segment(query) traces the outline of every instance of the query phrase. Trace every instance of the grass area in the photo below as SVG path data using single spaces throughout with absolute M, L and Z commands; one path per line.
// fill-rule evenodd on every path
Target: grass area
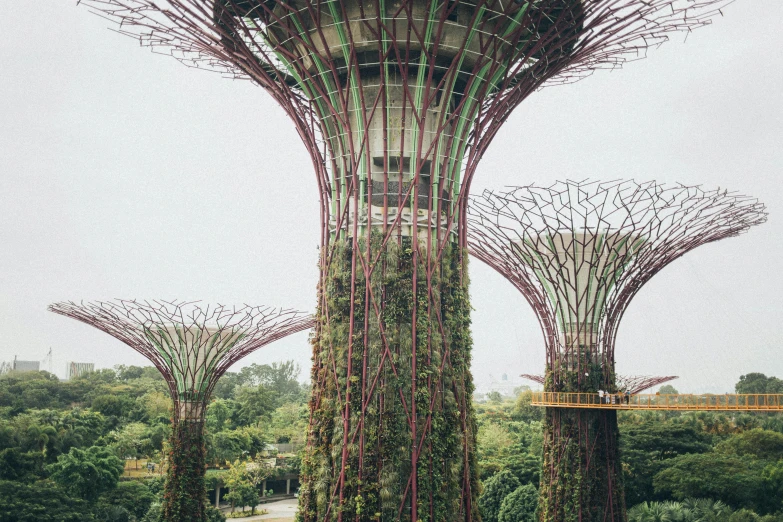
M 125 460 L 125 469 L 122 477 L 139 478 L 147 478 L 157 476 L 163 476 L 165 470 L 163 468 L 159 463 L 155 463 L 155 471 L 151 472 L 147 470 L 147 459 L 140 459 L 136 460 Z

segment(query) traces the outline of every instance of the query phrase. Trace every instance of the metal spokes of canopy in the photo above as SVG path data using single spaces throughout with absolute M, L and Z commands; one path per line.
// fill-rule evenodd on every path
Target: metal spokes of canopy
M 195 302 L 152 300 L 146 301 L 116 299 L 111 301 L 76 302 L 63 302 L 52 304 L 48 310 L 91 325 L 121 341 L 145 357 L 161 372 L 168 384 L 175 407 L 175 418 L 202 420 L 206 404 L 217 381 L 234 362 L 254 351 L 278 339 L 313 327 L 314 321 L 312 315 L 292 310 L 258 306 L 231 307 L 222 305 L 205 305 Z

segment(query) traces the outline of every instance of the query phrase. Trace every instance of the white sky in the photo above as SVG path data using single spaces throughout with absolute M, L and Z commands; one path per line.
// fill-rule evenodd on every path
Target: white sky
M 313 310 L 317 275 L 318 217 L 316 184 L 308 156 L 286 115 L 259 87 L 185 67 L 107 29 L 109 23 L 70 2 L 13 1 L 4 2 L 0 19 L 0 210 L 0 360 L 41 359 L 52 346 L 55 372 L 63 376 L 67 360 L 94 362 L 100 367 L 147 362 L 133 351 L 97 330 L 45 311 L 52 301 L 119 297 L 199 299 L 227 303 L 271 304 Z M 740 374 L 755 370 L 782 377 L 783 207 L 783 3 L 778 0 L 738 0 L 712 25 L 651 51 L 648 58 L 613 73 L 601 72 L 575 85 L 545 89 L 525 100 L 499 134 L 479 168 L 473 190 L 570 178 L 654 180 L 726 187 L 760 197 L 769 207 L 770 221 L 746 235 L 702 247 L 663 270 L 638 294 L 623 320 L 617 343 L 619 373 L 677 374 L 679 391 L 729 391 Z M 528 304 L 499 276 L 475 260 L 471 266 L 474 329 L 474 374 L 476 379 L 543 371 L 543 340 Z M 268 346 L 237 365 L 296 359 L 308 373 L 310 351 L 305 332 Z

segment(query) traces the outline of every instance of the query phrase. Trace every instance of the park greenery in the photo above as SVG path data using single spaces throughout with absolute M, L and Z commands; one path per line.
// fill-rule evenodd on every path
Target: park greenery
M 81 521 L 157 522 L 161 516 L 163 473 L 171 424 L 171 405 L 166 384 L 154 367 L 118 366 L 65 382 L 46 372 L 9 373 L 0 377 L 0 521 L 43 522 Z M 271 365 L 252 365 L 221 377 L 206 417 L 207 479 L 208 486 L 222 485 L 225 500 L 239 509 L 256 506 L 262 480 L 298 471 L 299 457 L 276 459 L 281 465 L 271 466 L 268 460 L 270 443 L 294 443 L 302 447 L 306 431 L 309 388 L 297 381 L 301 370 L 291 362 Z M 209 509 L 210 522 L 226 519 L 215 510 Z
M 0 377 L 0 521 L 71 522 L 92 521 L 159 522 L 161 509 L 162 475 L 170 426 L 170 403 L 164 381 L 153 367 L 116 366 L 65 383 L 45 372 L 11 373 Z M 622 467 L 630 522 L 783 522 L 783 418 L 782 414 L 703 412 L 622 412 L 620 418 Z M 265 494 L 262 481 L 298 471 L 300 458 L 270 459 L 269 444 L 292 443 L 302 448 L 307 433 L 309 388 L 299 382 L 300 368 L 291 362 L 272 365 L 252 365 L 221 377 L 207 415 L 207 488 L 223 487 L 223 498 L 238 514 L 258 512 L 255 507 Z M 484 522 L 525 522 L 535 520 L 542 453 L 542 410 L 530 405 L 530 394 L 523 391 L 513 398 L 494 393 L 475 405 L 478 422 L 478 458 L 481 487 L 479 506 Z M 735 386 L 738 393 L 783 393 L 783 380 L 756 373 L 742 376 Z M 223 520 L 225 516 L 211 509 L 210 521 Z

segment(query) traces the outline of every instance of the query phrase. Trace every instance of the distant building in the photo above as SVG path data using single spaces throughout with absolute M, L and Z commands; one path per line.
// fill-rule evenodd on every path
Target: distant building
M 66 377 L 67 381 L 77 377 L 80 377 L 88 373 L 94 372 L 95 363 L 92 363 L 68 362 L 67 366 Z
M 15 356 L 13 364 L 13 371 L 21 372 L 40 371 L 40 361 L 30 361 L 18 360 Z

